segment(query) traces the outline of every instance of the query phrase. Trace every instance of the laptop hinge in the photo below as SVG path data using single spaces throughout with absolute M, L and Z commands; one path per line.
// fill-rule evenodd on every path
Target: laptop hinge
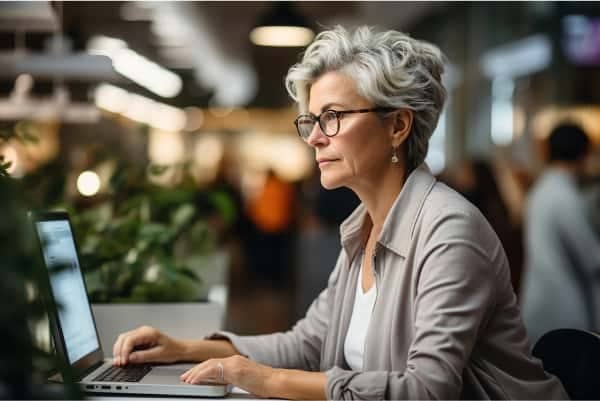
M 93 371 L 97 369 L 104 364 L 104 361 L 100 361 L 95 363 L 83 371 L 79 378 L 79 380 L 83 379 L 85 377 Z

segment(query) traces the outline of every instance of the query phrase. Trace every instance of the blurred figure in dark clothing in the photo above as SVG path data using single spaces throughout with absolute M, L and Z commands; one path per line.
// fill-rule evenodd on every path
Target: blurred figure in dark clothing
M 306 206 L 305 215 L 300 226 L 300 230 L 296 247 L 296 258 L 297 274 L 295 312 L 297 318 L 304 316 L 311 303 L 326 286 L 327 280 L 335 265 L 341 248 L 340 243 L 339 226 L 352 212 L 360 203 L 356 195 L 350 190 L 344 187 L 332 190 L 327 190 L 321 186 L 317 175 L 315 180 L 307 183 L 308 187 L 304 192 L 304 202 Z
M 519 293 L 523 260 L 522 227 L 511 222 L 509 210 L 499 189 L 499 184 L 490 163 L 481 159 L 473 159 L 463 163 L 454 174 L 443 174 L 439 179 L 459 192 L 479 209 L 486 218 L 498 236 L 506 252 L 511 271 L 511 279 L 515 293 Z
M 548 142 L 548 153 L 549 165 L 537 181 L 528 198 L 525 229 L 526 233 L 527 269 L 524 276 L 522 299 L 523 318 L 531 339 L 535 341 L 546 332 L 559 328 L 574 328 L 592 330 L 600 330 L 600 242 L 587 214 L 583 197 L 577 182 L 591 143 L 584 131 L 576 124 L 566 123 L 557 127 L 551 132 Z
M 316 202 L 316 207 L 315 209 L 316 215 L 323 224 L 331 228 L 337 229 L 339 226 L 359 204 L 359 200 L 353 192 L 346 188 L 341 188 L 333 190 L 327 190 L 320 186 Z
M 280 178 L 273 170 L 269 170 L 264 183 L 261 189 L 254 198 L 250 199 L 245 209 L 250 232 L 245 235 L 244 243 L 248 266 L 254 277 L 264 284 L 270 284 L 278 287 L 289 285 L 292 262 L 292 249 L 294 229 L 295 205 L 295 190 L 292 184 Z

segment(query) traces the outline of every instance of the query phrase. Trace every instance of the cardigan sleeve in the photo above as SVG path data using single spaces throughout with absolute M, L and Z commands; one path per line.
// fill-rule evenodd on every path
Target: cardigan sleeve
M 305 317 L 296 323 L 290 331 L 264 335 L 252 336 L 241 336 L 228 332 L 217 332 L 207 337 L 207 339 L 228 339 L 240 353 L 257 362 L 278 368 L 298 369 L 318 372 L 320 364 L 322 346 L 330 320 L 331 303 L 333 298 L 339 270 L 342 263 L 341 253 L 335 268 L 329 278 L 327 286 L 313 302 L 309 308 Z

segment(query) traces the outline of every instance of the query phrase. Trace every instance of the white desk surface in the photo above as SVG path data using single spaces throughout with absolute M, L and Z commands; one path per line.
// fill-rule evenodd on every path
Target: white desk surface
M 133 395 L 128 395 L 112 394 L 108 395 L 92 394 L 86 394 L 86 400 L 101 400 L 124 401 L 137 401 L 144 400 L 163 401 L 184 400 L 188 401 L 192 399 L 202 401 L 221 401 L 225 400 L 229 401 L 244 400 L 262 400 L 254 396 L 241 389 L 234 387 L 229 394 L 229 395 L 224 398 L 210 398 L 188 397 L 167 397 L 155 396 Z M 269 399 L 269 401 L 278 401 L 275 399 Z

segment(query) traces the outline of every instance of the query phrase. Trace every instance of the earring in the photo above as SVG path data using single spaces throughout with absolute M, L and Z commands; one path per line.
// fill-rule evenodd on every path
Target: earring
M 391 161 L 393 164 L 397 164 L 399 161 L 399 159 L 397 155 L 397 147 L 393 147 L 393 149 Z

